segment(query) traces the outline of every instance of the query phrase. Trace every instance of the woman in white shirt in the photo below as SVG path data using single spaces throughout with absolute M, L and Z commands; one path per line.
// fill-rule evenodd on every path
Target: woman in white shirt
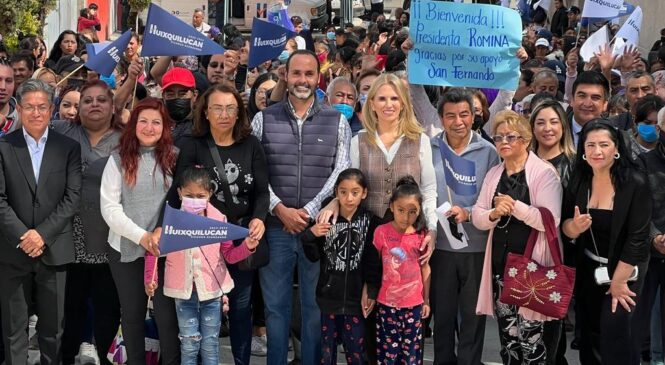
M 421 261 L 427 261 L 431 255 L 435 241 L 437 228 L 436 207 L 436 178 L 432 160 L 432 149 L 429 138 L 414 115 L 411 98 L 406 85 L 400 78 L 391 74 L 383 74 L 373 82 L 362 110 L 364 128 L 352 139 L 350 149 L 351 164 L 353 168 L 359 168 L 366 176 L 368 183 L 368 194 L 364 204 L 371 212 L 387 221 L 391 220 L 392 214 L 388 208 L 390 197 L 398 180 L 405 175 L 411 175 L 418 183 L 424 198 L 423 207 L 429 232 L 422 250 Z M 319 214 L 319 221 L 326 221 L 338 211 L 338 202 L 335 200 Z M 372 344 L 367 341 L 368 355 L 375 356 L 375 351 L 371 350 Z M 366 338 L 371 340 L 373 335 Z
M 158 257 L 158 248 L 152 241 L 152 235 L 166 194 L 170 186 L 177 157 L 177 151 L 173 144 L 171 133 L 171 121 L 161 99 L 147 98 L 136 105 L 120 138 L 118 149 L 111 155 L 103 172 L 100 193 L 101 214 L 109 227 L 108 241 L 110 246 L 108 253 L 109 266 L 120 298 L 122 328 L 128 363 L 134 365 L 145 364 L 144 323 L 148 298 L 144 290 L 144 255 L 147 250 Z M 154 301 L 155 316 L 159 333 L 162 363 L 172 365 L 180 363 L 177 317 L 173 300 L 163 295 L 164 260 L 159 260 L 159 289 L 155 292 Z

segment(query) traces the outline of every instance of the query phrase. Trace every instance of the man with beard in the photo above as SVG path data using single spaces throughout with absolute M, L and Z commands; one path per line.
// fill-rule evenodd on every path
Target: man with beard
M 3 136 L 17 129 L 20 125 L 18 115 L 16 108 L 16 101 L 12 96 L 15 89 L 15 82 L 13 69 L 6 59 L 0 58 L 0 136 Z
M 349 150 L 351 131 L 347 121 L 337 110 L 323 107 L 317 100 L 315 92 L 319 79 L 319 61 L 313 52 L 306 50 L 297 50 L 291 54 L 286 64 L 286 81 L 288 97 L 256 114 L 252 123 L 252 132 L 263 144 L 269 168 L 270 196 L 270 214 L 266 220 L 266 237 L 270 251 L 270 261 L 268 265 L 260 269 L 260 279 L 265 303 L 268 344 L 268 357 L 272 363 L 287 363 L 288 339 L 291 311 L 291 294 L 293 282 L 293 271 L 296 264 L 298 268 L 302 326 L 302 339 L 301 358 L 303 364 L 316 364 L 320 362 L 321 349 L 320 340 L 320 312 L 315 299 L 315 293 L 320 264 L 307 260 L 299 237 L 319 211 L 323 199 L 331 195 L 338 174 L 350 166 Z
M 179 147 L 179 143 L 183 141 L 185 137 L 191 136 L 193 108 L 198 94 L 194 77 L 191 71 L 180 67 L 175 67 L 167 71 L 162 78 L 162 96 L 169 115 L 175 124 L 173 131 L 172 130 L 174 144 Z

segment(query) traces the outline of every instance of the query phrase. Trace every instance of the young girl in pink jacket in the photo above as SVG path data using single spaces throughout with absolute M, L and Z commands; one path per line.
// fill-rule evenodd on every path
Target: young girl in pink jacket
M 221 298 L 233 289 L 233 281 L 227 270 L 225 262 L 235 263 L 247 257 L 254 251 L 258 241 L 247 240 L 237 247 L 230 241 L 169 253 L 166 261 L 164 287 L 164 294 L 175 299 L 181 343 L 181 365 L 197 365 L 197 354 L 201 353 L 202 365 L 217 365 L 219 361 L 219 347 L 218 336 L 221 324 L 222 303 Z M 196 214 L 221 221 L 226 221 L 226 217 L 209 203 L 213 188 L 210 175 L 206 169 L 192 166 L 182 173 L 177 190 L 182 203 L 180 208 L 189 213 Z M 150 297 L 156 288 L 157 279 L 153 277 L 155 257 L 147 253 L 145 264 L 145 282 L 146 292 Z

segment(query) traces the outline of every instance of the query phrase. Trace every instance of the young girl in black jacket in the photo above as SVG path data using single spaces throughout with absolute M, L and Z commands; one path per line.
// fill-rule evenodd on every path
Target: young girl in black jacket
M 381 281 L 381 262 L 377 251 L 372 243 L 374 230 L 380 223 L 378 218 L 360 206 L 367 193 L 367 183 L 361 171 L 357 169 L 348 169 L 340 173 L 335 185 L 335 194 L 340 206 L 340 213 L 336 224 L 327 223 L 315 224 L 303 234 L 302 239 L 305 254 L 310 261 L 320 260 L 321 268 L 316 292 L 318 304 L 321 310 L 322 338 L 322 364 L 336 364 L 337 341 L 341 340 L 344 345 L 348 364 L 363 364 L 364 344 L 364 324 L 361 315 L 365 317 L 372 311 Z

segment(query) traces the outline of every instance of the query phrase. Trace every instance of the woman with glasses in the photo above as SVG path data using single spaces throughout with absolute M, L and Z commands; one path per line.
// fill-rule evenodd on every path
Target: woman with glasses
M 200 165 L 210 170 L 215 190 L 209 202 L 226 216 L 229 222 L 245 226 L 249 229 L 249 236 L 246 240 L 261 240 L 265 230 L 264 221 L 269 208 L 268 171 L 266 159 L 260 142 L 251 133 L 251 128 L 240 95 L 233 87 L 223 84 L 217 84 L 209 88 L 198 100 L 194 115 L 193 137 L 182 145 L 176 168 L 175 178 L 189 167 Z M 236 365 L 249 364 L 252 335 L 252 327 L 250 297 L 254 271 L 240 271 L 237 265 L 227 265 L 234 283 L 234 288 L 229 295 L 229 321 L 231 345 Z M 175 208 L 181 207 L 176 189 L 171 188 L 167 197 L 169 204 Z M 218 155 L 223 167 L 216 165 L 214 154 Z
M 576 275 L 577 305 L 583 320 L 581 324 L 580 362 L 585 365 L 639 364 L 641 345 L 631 351 L 633 314 L 641 292 L 649 257 L 652 204 L 652 197 L 647 176 L 633 163 L 620 131 L 607 119 L 594 119 L 585 124 L 580 135 L 574 173 L 565 192 L 562 211 L 562 230 L 565 236 L 575 241 L 577 249 L 577 270 Z M 649 328 L 641 329 L 648 332 Z
M 492 168 L 486 175 L 476 204 L 472 210 L 471 218 L 475 228 L 491 231 L 488 239 L 476 312 L 485 315 L 496 315 L 499 324 L 500 352 L 504 364 L 546 364 L 556 358 L 556 352 L 561 326 L 545 326 L 545 321 L 555 320 L 528 309 L 506 304 L 500 301 L 504 280 L 503 276 L 508 253 L 524 254 L 528 237 L 533 229 L 540 231 L 531 259 L 544 266 L 552 266 L 553 262 L 545 235 L 545 227 L 539 208 L 547 208 L 552 214 L 558 227 L 561 207 L 562 188 L 556 171 L 553 166 L 529 151 L 529 145 L 533 137 L 528 121 L 513 111 L 502 111 L 495 116 L 493 128 L 493 140 L 503 163 Z

